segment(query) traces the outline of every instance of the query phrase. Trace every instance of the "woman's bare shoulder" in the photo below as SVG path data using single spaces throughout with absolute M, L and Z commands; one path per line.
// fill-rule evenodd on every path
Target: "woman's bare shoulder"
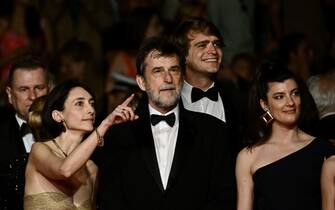
M 323 179 L 327 179 L 327 177 L 331 178 L 332 180 L 335 176 L 335 155 L 334 155 L 330 157 L 324 161 L 322 169 L 322 175 Z
M 313 141 L 316 137 L 309 135 L 311 134 L 305 133 L 306 132 L 300 130 L 299 133 L 299 137 L 302 142 L 306 142 L 304 143 L 307 144 Z
M 34 156 L 36 155 L 38 156 L 42 154 L 48 154 L 53 153 L 52 147 L 51 144 L 51 139 L 50 141 L 40 142 L 35 142 L 32 146 L 30 154 L 30 156 Z
M 263 146 L 261 145 L 249 148 L 251 147 L 246 147 L 242 149 L 239 153 L 237 157 L 237 162 L 241 162 L 245 164 L 251 165 L 259 153 L 262 149 Z
M 327 165 L 325 164 L 330 165 L 335 168 L 335 155 L 333 155 L 331 156 L 325 160 L 324 164 Z
M 38 150 L 42 149 L 44 150 L 48 149 L 46 150 L 51 150 L 50 142 L 52 141 L 47 141 L 45 142 L 35 142 L 32 146 L 32 151 L 34 150 Z
M 241 150 L 238 155 L 239 156 L 243 158 L 249 158 L 257 156 L 258 153 L 262 150 L 265 145 L 266 144 L 261 144 L 263 145 L 259 145 L 251 147 L 246 147 Z

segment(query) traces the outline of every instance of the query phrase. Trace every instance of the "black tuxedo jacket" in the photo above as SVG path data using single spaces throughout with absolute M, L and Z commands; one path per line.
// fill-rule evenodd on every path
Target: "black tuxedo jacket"
M 98 206 L 104 210 L 135 209 L 158 210 L 170 210 L 225 209 L 229 210 L 235 208 L 235 190 L 234 169 L 231 156 L 226 145 L 227 141 L 226 126 L 222 121 L 205 114 L 188 111 L 181 107 L 178 136 L 172 165 L 166 189 L 164 190 L 161 180 L 154 145 L 152 133 L 150 125 L 148 107 L 146 107 L 138 120 L 114 126 L 106 138 L 106 144 L 103 153 L 101 168 L 102 173 L 98 195 Z
M 243 142 L 244 120 L 243 120 L 245 113 L 242 107 L 242 103 L 241 96 L 238 95 L 236 88 L 231 85 L 227 82 L 224 84 L 217 82 L 216 80 L 215 85 L 218 89 L 224 108 L 226 120 L 228 131 L 230 135 L 229 140 L 230 138 L 229 147 L 231 151 L 235 158 L 238 153 L 244 146 Z
M 23 142 L 22 138 L 19 131 L 19 126 L 15 118 L 15 114 L 13 111 L 6 119 L 2 119 L 0 123 L 0 209 L 13 209 L 18 210 L 23 209 L 24 182 L 25 169 L 28 157 L 28 153 L 26 153 Z
M 243 133 L 245 122 L 243 122 L 246 114 L 241 103 L 243 97 L 238 94 L 236 87 L 229 82 L 223 82 L 215 81 L 215 85 L 218 90 L 220 97 L 221 97 L 225 116 L 227 128 L 230 135 L 230 141 L 228 146 L 235 157 L 244 146 L 243 141 Z
M 330 114 L 332 115 L 329 115 L 320 119 L 317 125 L 316 132 L 317 136 L 319 136 L 323 138 L 324 139 L 330 139 L 335 140 L 335 114 Z

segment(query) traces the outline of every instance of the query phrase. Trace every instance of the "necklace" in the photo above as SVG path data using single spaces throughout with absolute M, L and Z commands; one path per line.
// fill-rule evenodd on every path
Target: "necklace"
M 58 149 L 62 152 L 65 157 L 67 157 L 68 156 L 59 145 L 55 140 L 56 139 L 52 139 L 52 141 Z

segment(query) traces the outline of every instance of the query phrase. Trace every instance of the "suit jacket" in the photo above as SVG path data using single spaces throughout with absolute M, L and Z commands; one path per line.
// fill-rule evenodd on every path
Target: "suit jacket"
M 0 122 L 0 209 L 13 209 L 18 210 L 23 209 L 24 181 L 25 173 L 25 169 L 28 157 L 28 153 L 26 152 L 22 138 L 20 134 L 19 127 L 15 117 L 15 112 L 9 114 L 8 117 Z
M 241 96 L 240 92 L 232 82 L 226 81 L 223 82 L 215 81 L 215 85 L 218 90 L 220 96 L 222 100 L 223 107 L 222 108 L 224 111 L 226 123 L 230 134 L 230 141 L 228 146 L 235 157 L 244 146 L 243 141 L 243 133 L 245 125 L 243 118 L 244 117 L 245 119 L 246 113 L 245 109 L 242 105 L 243 102 L 245 103 L 243 100 L 245 98 L 245 94 Z M 181 101 L 184 103 L 189 103 L 185 101 Z M 190 111 L 195 111 L 194 109 Z
M 330 139 L 335 140 L 335 114 L 331 114 L 329 115 L 324 117 L 320 119 L 318 123 L 317 122 L 316 134 L 324 139 Z
M 234 156 L 236 156 L 240 150 L 244 147 L 243 140 L 243 135 L 244 125 L 243 118 L 246 113 L 244 111 L 241 104 L 242 98 L 236 94 L 237 92 L 236 87 L 229 85 L 220 84 L 219 82 L 216 82 L 216 85 L 223 103 L 226 119 L 226 124 L 227 124 L 230 136 L 230 140 L 229 145 Z
M 160 176 L 150 123 L 147 104 L 138 120 L 114 126 L 107 135 L 101 167 L 102 173 L 98 195 L 98 206 L 102 209 L 111 209 L 115 210 L 122 209 L 170 210 L 205 209 L 235 209 L 235 190 L 234 169 L 231 156 L 228 151 L 227 143 L 226 126 L 222 121 L 205 114 L 188 111 L 181 107 L 178 136 L 172 165 L 166 189 L 164 191 Z

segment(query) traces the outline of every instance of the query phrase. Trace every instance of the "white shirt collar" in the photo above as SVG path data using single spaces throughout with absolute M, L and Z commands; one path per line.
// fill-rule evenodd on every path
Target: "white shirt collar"
M 166 189 L 172 165 L 176 144 L 178 135 L 179 123 L 179 107 L 178 105 L 167 113 L 163 114 L 156 110 L 151 106 L 149 104 L 149 110 L 150 114 L 167 115 L 173 113 L 175 114 L 176 120 L 172 128 L 166 123 L 159 123 L 154 126 L 152 124 L 151 126 L 153 137 L 155 147 L 155 151 L 158 164 L 161 178 L 164 189 Z
M 19 125 L 19 127 L 21 127 L 23 123 L 28 123 L 26 121 L 22 119 L 16 114 L 15 113 L 15 117 Z
M 29 133 L 25 135 L 22 138 L 25 149 L 27 153 L 30 153 L 32 145 L 35 141 L 35 139 L 33 135 L 31 134 L 33 133 Z M 22 119 L 16 114 L 15 117 L 18 123 L 20 128 L 21 128 L 21 127 L 23 123 L 27 123 L 26 121 Z

